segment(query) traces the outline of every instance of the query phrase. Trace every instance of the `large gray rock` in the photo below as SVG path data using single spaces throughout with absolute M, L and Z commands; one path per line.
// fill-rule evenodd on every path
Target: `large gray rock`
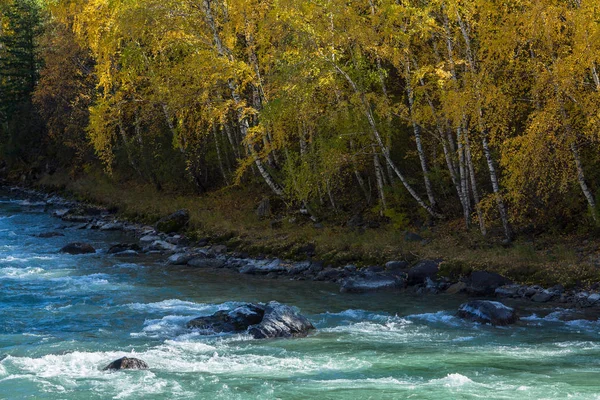
M 117 254 L 125 252 L 132 252 L 132 251 L 136 252 L 141 251 L 141 247 L 138 244 L 134 243 L 120 243 L 111 246 L 108 251 L 109 254 Z
M 184 228 L 189 222 L 190 218 L 189 211 L 185 209 L 177 211 L 174 213 L 159 220 L 156 224 L 156 229 L 161 232 L 166 233 L 171 233 L 176 232 Z
M 254 274 L 265 275 L 271 273 L 277 273 L 286 272 L 287 268 L 283 265 L 282 265 L 280 259 L 276 259 L 267 264 L 249 264 L 241 268 L 239 272 L 243 274 Z
M 506 325 L 515 323 L 518 320 L 514 309 L 496 301 L 480 300 L 474 300 L 463 304 L 459 307 L 458 316 L 464 319 L 482 323 L 490 323 L 493 325 Z
M 230 311 L 220 311 L 210 316 L 200 317 L 192 320 L 187 323 L 188 328 L 193 328 L 200 329 L 207 332 L 214 333 L 237 333 L 245 331 L 252 325 L 260 323 L 263 319 L 265 311 L 265 307 L 260 305 L 246 304 L 246 305 L 238 307 Z
M 540 290 L 540 291 L 531 297 L 531 300 L 535 302 L 542 303 L 548 302 L 549 301 L 557 295 L 555 293 L 548 290 Z
M 113 370 L 120 370 L 129 369 L 140 370 L 144 370 L 149 368 L 148 364 L 142 360 L 135 358 L 122 357 L 121 359 L 116 360 L 112 362 L 107 366 L 103 369 L 104 371 Z
M 494 294 L 496 289 L 502 286 L 512 284 L 511 280 L 493 272 L 481 271 L 473 271 L 469 279 L 467 290 L 471 294 L 484 296 Z
M 339 291 L 345 293 L 361 293 L 382 291 L 397 290 L 404 287 L 405 282 L 401 277 L 372 274 L 366 275 L 368 276 L 351 277 L 344 280 Z
M 308 319 L 300 314 L 293 308 L 274 301 L 267 304 L 246 304 L 229 311 L 220 311 L 210 316 L 200 317 L 188 322 L 187 327 L 199 329 L 201 333 L 238 333 L 247 332 L 257 339 L 285 337 L 297 337 L 306 336 L 314 327 Z
M 315 278 L 316 281 L 336 281 L 344 276 L 344 271 L 336 268 L 327 268 L 320 272 L 319 272 Z
M 263 318 L 261 322 L 255 325 L 249 326 L 248 333 L 257 339 L 274 338 L 285 337 L 283 338 L 296 337 L 302 337 L 307 335 L 310 331 L 315 329 L 311 322 L 305 317 L 297 312 L 294 308 L 272 301 L 266 305 Z
M 434 280 L 436 279 L 439 268 L 439 263 L 435 261 L 429 260 L 423 260 L 418 263 L 414 266 L 408 271 L 408 285 L 414 285 L 421 284 L 425 282 L 427 278 Z
M 197 257 L 198 257 L 198 255 L 193 253 L 178 253 L 171 255 L 167 260 L 167 264 L 170 265 L 183 265 L 188 264 L 189 261 Z
M 65 253 L 73 255 L 82 254 L 95 253 L 96 251 L 93 246 L 87 243 L 77 242 L 73 242 L 75 243 L 70 243 L 60 249 L 60 253 Z

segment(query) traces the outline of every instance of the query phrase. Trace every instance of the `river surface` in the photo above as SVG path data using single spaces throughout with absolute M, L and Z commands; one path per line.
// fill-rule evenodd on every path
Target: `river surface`
M 499 328 L 462 321 L 453 315 L 464 298 L 443 295 L 418 297 L 400 294 L 341 295 L 334 284 L 255 279 L 231 273 L 206 272 L 187 267 L 166 267 L 162 261 L 143 257 L 121 258 L 105 254 L 111 243 L 132 240 L 123 234 L 73 229 L 30 202 L 0 193 L 0 399 L 358 399 L 600 399 L 600 324 L 597 317 L 582 316 L 566 310 L 521 304 L 522 319 L 517 326 Z M 187 320 L 249 302 L 277 300 L 298 307 L 318 329 L 312 336 L 297 339 L 255 340 L 245 335 L 202 336 L 185 328 Z M 107 363 L 126 355 L 141 358 L 151 366 L 147 371 L 102 372 Z M 88 241 L 100 250 L 98 254 L 74 256 L 57 253 L 57 249 L 72 241 Z M 63 232 L 64 237 L 38 238 L 33 235 L 51 231 Z

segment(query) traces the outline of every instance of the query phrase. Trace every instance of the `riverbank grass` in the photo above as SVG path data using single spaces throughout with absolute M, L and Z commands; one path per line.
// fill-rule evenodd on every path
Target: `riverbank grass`
M 229 187 L 206 195 L 183 194 L 168 190 L 158 191 L 151 185 L 128 182 L 120 184 L 100 173 L 83 176 L 74 179 L 66 174 L 57 173 L 43 177 L 37 185 L 45 191 L 57 191 L 71 196 L 78 200 L 102 205 L 117 212 L 120 217 L 152 225 L 161 217 L 183 208 L 190 210 L 190 230 L 187 234 L 194 239 L 206 238 L 212 243 L 225 243 L 230 250 L 246 252 L 253 256 L 263 255 L 294 259 L 306 258 L 307 254 L 328 264 L 341 266 L 350 263 L 362 266 L 382 264 L 390 260 L 444 259 L 442 269 L 446 274 L 465 275 L 474 270 L 480 269 L 498 272 L 520 283 L 529 284 L 577 286 L 588 286 L 600 281 L 600 240 L 574 235 L 566 236 L 548 234 L 536 237 L 520 236 L 511 247 L 503 247 L 498 240 L 482 237 L 475 232 L 467 232 L 458 227 L 457 222 L 449 222 L 418 232 L 426 239 L 422 242 L 405 241 L 405 233 L 388 224 L 375 229 L 355 230 L 346 227 L 338 221 L 325 221 L 317 226 L 299 213 L 281 209 L 273 219 L 259 219 L 254 210 L 263 197 L 263 191 L 246 187 Z

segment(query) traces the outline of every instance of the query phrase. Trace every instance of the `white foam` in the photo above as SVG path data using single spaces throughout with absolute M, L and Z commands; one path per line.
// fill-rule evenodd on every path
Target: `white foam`
M 445 387 L 459 387 L 475 383 L 469 378 L 461 374 L 457 373 L 453 373 L 448 375 L 444 378 L 431 380 L 430 383 L 437 385 L 441 384 Z
M 37 267 L 19 268 L 7 267 L 5 268 L 0 268 L 0 278 L 17 279 L 31 278 L 33 276 L 39 276 L 43 275 L 48 272 L 42 268 Z
M 412 321 L 422 321 L 426 323 L 441 324 L 455 326 L 460 326 L 464 323 L 462 320 L 449 313 L 445 311 L 438 311 L 440 312 L 431 313 L 415 314 L 407 316 L 406 318 Z
M 193 312 L 197 313 L 202 312 L 215 312 L 219 310 L 233 308 L 244 303 L 237 303 L 231 302 L 218 305 L 213 304 L 197 303 L 175 299 L 169 299 L 158 302 L 148 303 L 133 303 L 127 304 L 124 306 L 134 310 L 144 312 Z

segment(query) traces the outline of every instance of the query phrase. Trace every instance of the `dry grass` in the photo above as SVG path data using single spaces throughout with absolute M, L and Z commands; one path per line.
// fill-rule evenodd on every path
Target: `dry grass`
M 100 204 L 118 211 L 119 215 L 128 219 L 151 224 L 161 217 L 181 208 L 189 209 L 191 217 L 191 237 L 205 237 L 214 242 L 226 243 L 230 248 L 256 255 L 275 255 L 289 259 L 305 257 L 300 250 L 308 244 L 314 245 L 317 258 L 336 265 L 351 263 L 362 265 L 380 264 L 393 259 L 413 261 L 424 258 L 443 259 L 445 273 L 457 276 L 475 269 L 493 270 L 522 283 L 538 283 L 548 286 L 558 283 L 568 286 L 589 284 L 600 281 L 600 269 L 596 265 L 600 260 L 600 242 L 596 239 L 573 236 L 568 237 L 547 235 L 539 238 L 520 238 L 512 246 L 505 248 L 491 240 L 463 230 L 459 224 L 450 222 L 420 233 L 428 240 L 427 244 L 404 241 L 404 233 L 389 226 L 360 232 L 331 224 L 319 229 L 301 215 L 283 211 L 279 216 L 282 225 L 272 229 L 270 221 L 258 219 L 254 211 L 262 196 L 259 190 L 249 188 L 233 187 L 201 196 L 156 191 L 152 186 L 147 185 L 115 183 L 102 175 L 89 176 L 72 181 L 67 175 L 56 174 L 42 178 L 40 185 L 47 189 L 54 189 L 69 193 L 79 200 Z

